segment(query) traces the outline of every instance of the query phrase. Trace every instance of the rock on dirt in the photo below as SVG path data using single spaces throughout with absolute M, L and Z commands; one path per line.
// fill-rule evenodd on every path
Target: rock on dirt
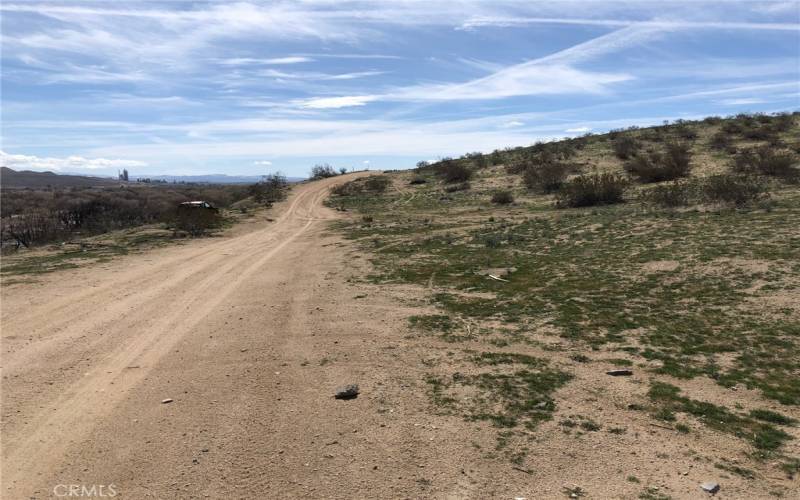
M 700 485 L 700 486 L 703 490 L 711 494 L 715 494 L 716 493 L 720 490 L 720 486 L 718 483 L 714 482 L 705 482 Z
M 337 399 L 353 399 L 357 397 L 359 393 L 359 388 L 357 384 L 350 384 L 336 388 L 334 396 Z
M 162 404 L 172 403 L 173 401 L 173 399 L 171 398 L 166 398 L 161 401 Z
M 607 375 L 616 376 L 629 376 L 633 374 L 632 370 L 626 369 L 614 369 L 616 370 L 611 370 L 606 372 Z

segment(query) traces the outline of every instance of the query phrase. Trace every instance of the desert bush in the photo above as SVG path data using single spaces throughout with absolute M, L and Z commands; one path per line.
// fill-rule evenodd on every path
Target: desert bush
M 280 173 L 266 175 L 259 183 L 249 186 L 248 191 L 250 195 L 256 203 L 260 203 L 270 205 L 286 198 L 286 193 L 288 185 L 287 179 Z
M 219 207 L 226 207 L 251 195 L 249 187 L 226 185 L 154 184 L 108 188 L 88 188 L 30 189 L 2 190 L 2 242 L 14 245 L 36 245 L 106 232 L 145 224 L 174 222 L 176 208 L 179 203 L 190 200 L 206 200 Z M 11 232 L 18 234 L 23 241 L 17 241 Z
M 732 146 L 732 140 L 730 135 L 723 130 L 720 130 L 713 134 L 709 140 L 708 146 L 713 149 L 723 151 L 728 151 Z
M 624 168 L 630 174 L 636 177 L 642 182 L 649 183 L 666 181 L 688 176 L 691 169 L 691 154 L 687 144 L 675 142 L 670 142 L 665 145 L 664 151 L 652 150 L 636 156 L 624 164 Z
M 466 166 L 454 160 L 449 160 L 440 164 L 437 172 L 444 182 L 449 183 L 465 182 L 471 179 L 473 174 L 472 170 Z
M 756 123 L 744 126 L 741 132 L 742 137 L 749 140 L 760 141 L 768 141 L 776 138 L 776 132 L 767 125 Z
M 637 153 L 640 148 L 640 145 L 636 138 L 628 134 L 619 134 L 611 141 L 612 149 L 617 157 L 624 160 L 631 158 Z
M 768 146 L 762 146 L 741 151 L 734 160 L 732 168 L 735 172 L 742 174 L 758 174 L 776 177 L 793 182 L 800 179 L 800 170 L 797 169 L 798 159 L 790 150 L 776 150 Z
M 332 194 L 339 196 L 354 196 L 366 193 L 384 193 L 391 183 L 390 177 L 383 175 L 376 175 L 363 178 L 357 179 L 335 186 L 331 190 Z
M 773 117 L 772 123 L 772 127 L 774 131 L 781 132 L 787 132 L 793 127 L 794 123 L 794 116 L 789 113 L 779 113 Z
M 382 193 L 386 191 L 391 182 L 390 178 L 386 176 L 380 175 L 382 176 L 371 176 L 366 178 L 364 182 L 365 189 L 372 192 L 378 193 Z
M 758 202 L 768 197 L 767 185 L 763 178 L 751 175 L 741 174 L 717 174 L 706 178 L 701 185 L 701 195 L 703 200 L 709 203 L 720 203 L 738 206 L 742 206 Z
M 523 181 L 526 187 L 531 190 L 537 190 L 546 193 L 551 193 L 557 191 L 563 184 L 571 170 L 571 166 L 560 163 L 548 163 L 540 165 L 530 165 L 523 173 Z
M 26 213 L 2 218 L 0 222 L 0 241 L 12 241 L 16 248 L 23 246 L 27 248 L 38 242 L 45 241 L 51 241 L 67 233 L 67 228 L 60 224 L 58 218 L 46 210 L 32 210 Z
M 318 164 L 314 166 L 313 165 L 310 177 L 313 180 L 315 180 L 332 177 L 337 175 L 336 170 L 331 165 L 327 164 Z
M 556 194 L 556 207 L 578 207 L 611 204 L 624 202 L 623 196 L 628 184 L 626 179 L 614 174 L 604 173 L 602 174 L 587 174 L 576 177 L 566 182 Z
M 468 153 L 463 157 L 470 160 L 477 169 L 485 168 L 489 165 L 488 160 L 486 156 L 479 152 Z
M 508 190 L 502 190 L 494 193 L 490 201 L 495 204 L 499 204 L 503 205 L 510 204 L 514 202 L 514 197 L 512 193 Z
M 721 129 L 725 133 L 733 135 L 740 134 L 743 129 L 743 125 L 737 120 L 732 119 L 728 119 L 722 124 Z
M 683 140 L 692 141 L 698 137 L 697 131 L 689 123 L 684 120 L 677 120 L 673 126 L 673 131 L 676 136 Z
M 658 185 L 642 193 L 639 197 L 644 203 L 665 208 L 673 208 L 686 206 L 690 205 L 695 195 L 696 187 L 695 185 L 685 181 L 676 181 L 671 182 Z
M 469 182 L 461 182 L 463 183 L 453 184 L 445 187 L 445 191 L 449 193 L 468 190 L 472 187 L 471 186 Z
M 409 184 L 414 185 L 418 185 L 427 183 L 427 179 L 425 177 L 419 176 L 414 176 L 409 182 Z
M 221 226 L 222 219 L 218 212 L 214 210 L 199 208 L 192 208 L 190 209 L 181 209 L 177 210 L 174 223 L 175 229 L 186 232 L 194 237 L 205 235 L 208 231 Z

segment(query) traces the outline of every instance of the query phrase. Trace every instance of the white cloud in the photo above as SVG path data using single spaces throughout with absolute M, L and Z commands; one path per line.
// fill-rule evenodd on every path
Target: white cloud
M 525 123 L 521 121 L 517 120 L 512 120 L 500 125 L 504 128 L 510 128 L 523 126 Z
M 360 106 L 373 100 L 402 101 L 433 101 L 486 100 L 535 95 L 601 94 L 607 92 L 611 85 L 633 80 L 633 76 L 625 73 L 588 71 L 575 68 L 571 64 L 591 59 L 597 56 L 618 51 L 629 46 L 642 43 L 659 35 L 658 30 L 628 27 L 589 40 L 546 56 L 500 69 L 484 77 L 460 83 L 428 84 L 399 88 L 382 95 L 371 95 L 368 100 L 363 100 L 364 96 L 349 96 L 333 98 L 319 98 L 301 102 L 301 106 L 319 108 L 340 108 L 350 106 Z M 322 105 L 316 105 L 320 100 Z
M 478 16 L 474 16 L 461 24 L 461 29 L 474 29 L 480 27 L 522 27 L 537 24 L 556 24 L 579 25 L 611 27 L 624 27 L 635 26 L 662 29 L 730 29 L 753 30 L 795 30 L 800 29 L 800 24 L 794 23 L 775 23 L 708 21 L 689 21 L 681 20 L 675 21 L 657 20 L 651 21 L 614 19 L 558 18 L 530 17 Z
M 381 71 L 367 71 L 335 74 L 331 74 L 316 72 L 288 72 L 271 69 L 267 69 L 257 73 L 261 76 L 284 79 L 311 80 L 320 80 L 324 81 L 335 80 L 349 80 L 380 75 L 385 73 Z
M 254 160 L 253 165 L 260 166 L 271 166 L 272 164 L 272 162 L 267 160 L 258 160 L 260 161 L 255 161 Z
M 584 133 L 588 132 L 592 130 L 592 128 L 587 126 L 580 126 L 582 127 L 569 128 L 565 130 L 565 132 L 570 133 Z
M 362 106 L 377 99 L 377 96 L 364 95 L 360 96 L 320 97 L 297 102 L 302 108 L 319 109 L 335 109 L 356 106 Z
M 259 64 L 268 65 L 285 65 L 312 62 L 315 60 L 311 58 L 303 56 L 286 56 L 288 57 L 270 58 L 232 58 L 221 60 L 220 63 L 224 65 L 236 66 L 245 65 L 255 65 Z
M 731 99 L 725 99 L 717 101 L 720 104 L 727 106 L 736 106 L 758 104 L 769 102 L 761 98 L 733 98 Z
M 0 166 L 4 166 L 17 170 L 21 169 L 34 170 L 53 170 L 57 171 L 73 169 L 85 169 L 90 170 L 144 167 L 148 165 L 146 162 L 131 160 L 96 158 L 90 159 L 79 156 L 70 156 L 65 158 L 45 157 L 41 157 L 30 155 L 10 154 L 0 150 Z

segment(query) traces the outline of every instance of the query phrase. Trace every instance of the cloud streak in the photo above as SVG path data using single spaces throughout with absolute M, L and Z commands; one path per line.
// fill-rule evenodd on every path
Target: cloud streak
M 124 168 L 144 167 L 148 165 L 146 162 L 133 160 L 94 158 L 90 159 L 75 155 L 64 158 L 48 157 L 39 157 L 34 155 L 10 154 L 0 150 L 0 166 L 7 167 L 17 170 L 22 169 L 60 171 L 73 169 L 84 170 L 94 170 Z

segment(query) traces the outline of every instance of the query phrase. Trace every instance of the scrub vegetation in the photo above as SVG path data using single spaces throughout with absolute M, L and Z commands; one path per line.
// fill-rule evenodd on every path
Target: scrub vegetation
M 520 464 L 536 427 L 559 413 L 558 427 L 575 435 L 602 431 L 621 437 L 625 426 L 605 425 L 585 417 L 560 414 L 560 392 L 588 376 L 606 377 L 598 366 L 630 367 L 644 385 L 631 387 L 629 411 L 681 435 L 694 436 L 699 432 L 732 436 L 748 449 L 746 467 L 724 465 L 743 478 L 763 473 L 776 465 L 793 475 L 798 461 L 786 443 L 796 443 L 800 398 L 800 188 L 800 114 L 744 115 L 621 130 L 422 164 L 412 172 L 390 175 L 391 183 L 381 191 L 341 187 L 329 203 L 360 215 L 336 227 L 369 254 L 373 270 L 365 279 L 385 285 L 417 285 L 429 302 L 429 311 L 409 318 L 411 334 L 440 341 L 449 354 L 447 366 L 436 365 L 425 378 L 431 402 L 439 412 L 490 424 L 497 432 L 498 451 Z M 469 189 L 452 190 L 451 186 L 468 182 Z M 709 401 L 705 392 L 727 396 Z

